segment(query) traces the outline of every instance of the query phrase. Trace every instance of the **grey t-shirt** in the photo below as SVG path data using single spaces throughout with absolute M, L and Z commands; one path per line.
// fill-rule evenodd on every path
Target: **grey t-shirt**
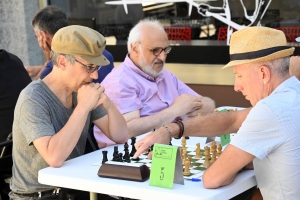
M 49 166 L 39 153 L 33 144 L 33 141 L 44 136 L 52 136 L 61 130 L 67 122 L 77 104 L 77 93 L 73 93 L 73 99 L 74 109 L 67 109 L 41 79 L 30 84 L 21 92 L 15 108 L 13 128 L 13 178 L 12 176 L 10 187 L 13 192 L 20 193 L 32 193 L 40 191 L 50 190 L 54 188 L 53 186 L 49 186 L 38 183 L 38 172 L 39 170 Z M 71 159 L 83 155 L 87 138 L 88 131 L 90 123 L 106 115 L 106 112 L 103 107 L 99 106 L 88 115 L 84 128 L 77 144 L 67 159 Z

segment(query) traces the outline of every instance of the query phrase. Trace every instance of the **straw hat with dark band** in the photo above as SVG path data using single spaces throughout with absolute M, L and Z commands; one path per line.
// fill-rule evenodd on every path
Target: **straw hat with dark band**
M 265 27 L 247 27 L 232 34 L 230 42 L 230 62 L 221 69 L 237 65 L 250 63 L 257 62 L 266 61 L 289 56 L 293 54 L 295 48 L 287 46 L 286 38 L 283 32 L 279 30 L 274 29 Z

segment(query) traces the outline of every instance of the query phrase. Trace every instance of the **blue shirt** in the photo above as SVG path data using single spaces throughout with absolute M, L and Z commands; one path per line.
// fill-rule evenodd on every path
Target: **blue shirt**
M 299 188 L 300 184 L 300 128 L 299 124 L 300 114 L 300 82 L 295 77 L 291 77 L 282 83 L 267 97 L 259 101 L 252 109 L 243 123 L 238 132 L 231 142 L 232 145 L 255 156 L 253 162 L 257 183 L 264 199 L 271 200 L 275 199 L 279 200 L 296 199 L 300 199 L 300 192 Z
M 108 74 L 109 74 L 114 67 L 114 60 L 112 54 L 106 50 L 105 51 L 104 49 L 103 54 L 110 62 L 110 64 L 106 66 L 100 68 L 100 70 L 98 72 L 98 79 L 92 81 L 95 82 L 101 83 L 106 76 Z M 41 74 L 40 78 L 42 79 L 46 77 L 52 70 L 53 69 L 53 65 L 52 61 L 49 61 L 47 64 L 47 65 Z

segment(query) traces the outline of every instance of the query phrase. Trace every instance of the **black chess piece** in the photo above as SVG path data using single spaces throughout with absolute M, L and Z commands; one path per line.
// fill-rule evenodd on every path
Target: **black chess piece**
M 118 162 L 123 162 L 123 157 L 122 153 L 119 153 L 118 156 L 119 159 Z
M 123 158 L 124 159 L 126 158 L 124 157 L 128 154 L 129 158 L 130 158 L 128 146 L 129 148 L 129 146 L 127 142 L 125 142 L 124 147 L 124 153 L 125 151 Z
M 132 137 L 131 140 L 132 149 L 131 150 L 130 157 L 133 157 L 136 152 L 135 144 L 136 142 L 136 138 L 134 137 Z
M 128 148 L 129 146 L 127 142 L 125 142 L 124 147 L 124 151 L 129 150 Z
M 107 160 L 108 162 L 107 155 L 108 151 L 102 151 L 103 157 L 102 164 L 104 164 Z
M 123 156 L 124 162 L 130 163 L 131 162 L 130 157 L 128 149 L 126 152 L 125 150 L 125 155 Z
M 153 151 L 154 145 L 150 146 L 150 148 L 148 149 L 148 153 L 151 153 L 149 152 Z
M 119 157 L 118 146 L 114 146 L 113 159 L 113 161 L 119 161 Z

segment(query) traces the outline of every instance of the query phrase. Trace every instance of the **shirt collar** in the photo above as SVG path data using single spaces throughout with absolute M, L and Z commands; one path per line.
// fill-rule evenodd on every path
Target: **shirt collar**
M 287 86 L 294 84 L 300 81 L 294 76 L 291 77 L 281 83 L 272 93 L 272 94 L 276 94 L 275 93 L 283 91 Z
M 163 79 L 163 72 L 159 74 L 159 75 L 156 79 L 149 75 L 144 72 L 135 65 L 131 59 L 130 58 L 128 53 L 124 61 L 125 65 L 130 68 L 135 72 L 141 76 L 145 78 L 150 81 L 155 82 L 159 81 Z

